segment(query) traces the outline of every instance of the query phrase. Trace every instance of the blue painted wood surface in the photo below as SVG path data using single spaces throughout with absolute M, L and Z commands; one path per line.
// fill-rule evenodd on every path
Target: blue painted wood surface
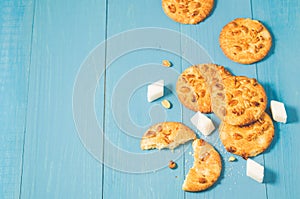
M 259 198 L 298 198 L 300 191 L 298 187 L 300 160 L 298 153 L 300 136 L 297 132 L 300 127 L 299 115 L 300 85 L 298 65 L 300 61 L 298 46 L 300 28 L 299 13 L 300 9 L 298 0 L 283 1 L 279 0 L 270 1 L 240 0 L 217 1 L 212 14 L 203 22 L 197 25 L 181 25 L 171 20 L 163 13 L 160 1 L 143 0 L 139 1 L 95 0 L 87 2 L 79 1 L 39 0 L 2 0 L 0 4 L 0 180 L 0 198 Z M 139 149 L 139 138 L 151 124 L 161 121 L 181 121 L 199 133 L 190 122 L 190 118 L 194 113 L 181 106 L 175 94 L 175 86 L 177 75 L 195 61 L 204 62 L 210 61 L 225 66 L 236 75 L 244 75 L 257 78 L 266 89 L 269 101 L 273 99 L 284 102 L 287 108 L 288 124 L 274 123 L 276 131 L 274 141 L 268 150 L 254 159 L 265 166 L 265 182 L 260 184 L 246 176 L 246 162 L 241 158 L 236 162 L 230 164 L 227 160 L 230 155 L 219 142 L 217 130 L 210 136 L 204 138 L 215 146 L 222 156 L 223 170 L 220 180 L 210 189 L 200 193 L 187 193 L 180 189 L 185 176 L 192 164 L 191 147 L 189 143 L 171 152 L 167 150 L 146 152 Z M 273 37 L 273 47 L 266 59 L 255 64 L 245 66 L 233 62 L 226 58 L 219 47 L 218 40 L 219 33 L 225 24 L 237 17 L 247 17 L 260 20 L 269 28 Z M 164 78 L 166 84 L 164 97 L 172 102 L 172 108 L 167 111 L 160 106 L 161 99 L 148 104 L 146 97 L 148 83 Z M 164 59 L 172 60 L 173 65 L 170 69 L 162 67 L 160 62 Z M 178 163 L 178 169 L 170 170 L 167 166 L 170 158 Z M 216 116 L 209 114 L 216 125 L 220 122 Z M 74 98 L 74 93 L 81 89 L 85 92 Z M 82 80 L 82 74 L 89 75 Z M 86 100 L 91 103 L 81 104 Z
M 24 148 L 24 136 L 26 129 L 27 101 L 28 85 L 29 72 L 30 68 L 31 43 L 33 12 L 33 1 L 11 1 L 0 1 L 0 74 L 0 156 L 1 160 L 0 167 L 0 198 L 19 198 L 22 174 L 22 161 Z

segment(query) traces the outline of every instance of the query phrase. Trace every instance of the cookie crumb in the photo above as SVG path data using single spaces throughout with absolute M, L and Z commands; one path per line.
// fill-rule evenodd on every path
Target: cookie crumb
M 177 168 L 177 164 L 173 161 L 171 160 L 169 163 L 169 168 L 172 169 L 176 169 Z
M 228 160 L 229 162 L 233 162 L 237 160 L 236 159 L 234 156 L 230 156 Z

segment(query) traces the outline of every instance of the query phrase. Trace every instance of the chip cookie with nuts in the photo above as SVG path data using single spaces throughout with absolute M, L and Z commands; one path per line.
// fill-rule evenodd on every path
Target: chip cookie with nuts
M 192 145 L 194 152 L 194 160 L 193 167 L 189 171 L 181 188 L 185 191 L 196 192 L 205 190 L 212 186 L 218 179 L 221 173 L 222 167 L 221 158 L 218 152 L 208 143 L 202 139 L 197 139 L 193 141 Z
M 219 66 L 215 64 L 201 64 L 197 65 L 191 66 L 184 70 L 178 78 L 176 85 L 176 92 L 179 99 L 182 104 L 189 109 L 195 111 L 199 111 L 203 113 L 208 113 L 212 112 L 211 99 L 208 87 L 205 78 L 201 72 L 200 68 L 204 66 L 210 66 L 215 67 L 219 74 L 220 74 L 221 78 L 225 78 L 232 75 L 222 66 Z
M 222 122 L 219 128 L 219 133 L 220 139 L 227 151 L 241 156 L 245 159 L 255 156 L 265 151 L 270 145 L 273 139 L 274 135 L 274 127 L 271 119 L 267 113 L 263 113 L 263 115 L 255 122 L 249 125 L 243 126 L 235 126 Z
M 258 83 L 256 79 L 243 76 L 233 76 L 223 79 L 222 84 L 223 82 L 222 88 L 223 86 L 225 92 L 225 96 L 219 96 L 224 98 L 225 102 L 225 106 L 224 109 L 225 113 L 223 118 L 221 118 L 224 122 L 233 125 L 247 125 L 252 123 L 258 120 L 264 112 L 266 108 L 267 103 L 267 99 L 265 91 L 263 87 Z
M 267 55 L 271 48 L 272 44 L 272 38 L 270 33 L 267 29 L 261 22 L 247 18 L 237 18 L 224 26 L 220 34 L 219 39 L 220 46 L 225 55 L 230 59 L 236 62 L 244 64 L 249 64 L 254 63 L 261 60 Z
M 146 131 L 141 140 L 140 145 L 140 146 L 142 150 L 156 149 L 161 149 L 166 148 L 173 149 L 180 145 L 185 143 L 191 140 L 196 139 L 196 134 L 189 128 L 183 124 L 179 122 L 162 122 L 156 124 L 152 126 Z
M 184 24 L 196 24 L 202 21 L 209 15 L 213 8 L 214 4 L 214 0 L 162 0 L 162 7 L 166 15 L 175 21 Z

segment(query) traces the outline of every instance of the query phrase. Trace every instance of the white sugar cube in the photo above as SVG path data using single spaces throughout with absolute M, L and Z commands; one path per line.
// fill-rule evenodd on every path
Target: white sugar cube
M 147 96 L 148 102 L 151 102 L 163 96 L 164 94 L 164 80 L 160 80 L 158 81 L 153 83 L 149 85 L 148 84 L 148 89 Z
M 215 128 L 215 127 L 211 119 L 210 119 L 205 115 L 200 112 L 197 112 L 191 119 L 192 124 L 204 135 L 207 136 L 211 134 Z
M 271 100 L 271 110 L 273 119 L 278 122 L 286 123 L 287 119 L 287 115 L 284 104 L 282 102 L 274 101 L 276 100 Z
M 253 160 L 252 161 L 249 157 L 247 160 L 247 168 L 246 175 L 257 181 L 261 183 L 263 182 L 264 174 L 264 167 L 258 163 Z

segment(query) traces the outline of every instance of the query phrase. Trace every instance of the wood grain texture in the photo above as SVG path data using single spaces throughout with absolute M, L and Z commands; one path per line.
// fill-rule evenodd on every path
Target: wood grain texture
M 91 156 L 82 145 L 76 131 L 72 111 L 72 95 L 74 83 L 81 64 L 92 48 L 105 38 L 105 32 L 106 6 L 105 1 L 91 1 L 87 4 L 79 1 L 52 1 L 37 1 L 35 10 L 33 36 L 32 52 L 30 72 L 29 91 L 24 156 L 23 177 L 21 198 L 97 198 L 102 196 L 102 165 Z
M 182 157 L 173 160 L 178 164 L 177 170 L 172 170 L 167 167 L 170 160 L 168 157 L 173 156 L 166 150 L 158 151 L 141 151 L 139 145 L 140 139 L 148 127 L 153 124 L 162 120 L 172 120 L 181 121 L 180 109 L 180 105 L 174 93 L 175 84 L 177 79 L 166 76 L 169 70 L 172 75 L 180 68 L 180 58 L 162 49 L 160 39 L 154 37 L 148 38 L 141 34 L 137 34 L 135 40 L 129 40 L 125 37 L 119 44 L 121 49 L 123 45 L 130 45 L 134 46 L 135 41 L 137 44 L 150 43 L 154 49 L 132 49 L 133 51 L 123 56 L 117 58 L 115 62 L 111 63 L 107 63 L 105 117 L 105 135 L 110 143 L 112 143 L 121 150 L 114 154 L 108 147 L 108 142 L 105 143 L 105 151 L 104 156 L 105 162 L 115 162 L 116 166 L 104 167 L 103 186 L 103 198 L 183 198 L 184 194 L 181 190 L 181 185 L 183 181 L 183 173 L 184 163 Z M 108 1 L 108 17 L 107 26 L 108 38 L 117 33 L 144 27 L 162 27 L 179 31 L 179 25 L 174 23 L 165 16 L 162 10 L 160 2 L 146 1 Z M 164 79 L 166 96 L 164 99 L 168 99 L 173 104 L 173 108 L 169 110 L 164 110 L 160 104 L 161 99 L 155 101 L 151 103 L 147 102 L 147 85 L 160 79 Z M 149 154 L 165 154 L 165 158 L 160 159 L 164 164 L 160 167 L 156 167 L 156 164 L 148 159 Z M 170 68 L 166 68 L 160 65 L 163 59 L 170 60 L 174 65 Z M 107 58 L 116 51 L 116 46 L 112 45 L 107 45 Z M 125 98 L 114 99 L 114 92 L 121 92 Z M 125 150 L 132 154 L 130 157 L 121 157 Z M 117 167 L 120 163 L 128 166 L 122 171 Z M 122 90 L 118 90 L 118 86 L 126 81 L 126 85 Z M 123 120 L 116 120 L 114 114 L 122 115 Z M 126 107 L 125 112 L 120 111 L 124 104 Z M 173 42 L 176 43 L 179 51 L 179 40 Z M 182 149 L 175 149 L 175 154 L 181 151 Z M 138 70 L 143 67 L 145 70 Z M 130 78 L 132 74 L 134 78 Z
M 253 17 L 260 20 L 271 30 L 273 38 L 273 48 L 267 59 L 257 64 L 258 79 L 262 82 L 266 89 L 269 99 L 284 102 L 287 111 L 288 119 L 287 124 L 275 123 L 275 139 L 268 152 L 264 155 L 265 161 L 267 198 L 295 198 L 299 197 L 300 191 L 298 188 L 294 187 L 298 182 L 300 175 L 297 169 L 300 165 L 300 159 L 296 152 L 299 150 L 299 142 L 300 136 L 297 132 L 300 127 L 299 120 L 299 115 L 300 111 L 299 104 L 300 100 L 299 91 L 299 86 L 300 82 L 299 77 L 300 73 L 298 67 L 300 60 L 298 46 L 299 34 L 300 30 L 299 11 L 300 6 L 299 1 L 280 1 L 278 0 L 271 3 L 266 1 L 259 3 L 253 0 Z M 273 6 L 275 3 L 277 6 Z
M 0 4 L 0 147 L 0 198 L 18 198 L 20 192 L 22 169 L 22 159 L 26 117 L 28 82 L 31 46 L 31 42 L 33 11 L 33 1 L 1 1 Z
M 298 62 L 300 62 L 298 46 L 300 28 L 299 15 L 300 6 L 297 0 L 282 1 L 276 0 L 271 2 L 265 1 L 215 0 L 215 7 L 212 13 L 205 21 L 195 25 L 181 25 L 168 18 L 161 9 L 161 1 L 145 0 L 141 1 L 93 0 L 88 2 L 51 0 L 40 1 L 28 0 L 3 1 L 0 4 L 0 158 L 0 198 L 171 198 L 297 198 L 300 193 L 298 186 L 300 160 L 298 154 L 300 137 L 297 133 L 300 124 Z M 225 66 L 234 74 L 255 77 L 265 87 L 269 101 L 273 99 L 284 102 L 287 108 L 288 120 L 287 124 L 275 123 L 275 138 L 270 148 L 263 154 L 253 159 L 266 167 L 264 183 L 260 184 L 246 176 L 246 161 L 237 156 L 237 162 L 227 162 L 231 155 L 224 148 L 218 137 L 218 129 L 209 136 L 205 137 L 191 124 L 190 118 L 195 114 L 181 105 L 175 93 L 176 76 L 191 64 L 211 62 Z M 150 125 L 162 121 L 181 121 L 214 146 L 222 156 L 223 171 L 219 180 L 212 188 L 200 193 L 189 193 L 181 190 L 181 186 L 189 169 L 193 163 L 192 150 L 190 143 L 180 147 L 172 152 L 165 150 L 141 151 L 139 147 L 140 138 Z M 79 130 L 73 117 L 72 100 L 75 82 L 82 63 L 101 42 L 105 45 L 101 52 L 104 59 L 94 58 L 99 67 L 106 67 L 106 72 L 99 77 L 94 95 L 94 109 L 99 125 L 104 131 L 104 143 L 99 139 L 99 146 L 103 148 L 103 156 L 100 161 L 96 160 L 83 145 L 77 132 L 81 130 L 90 131 L 90 118 L 85 112 L 80 116 L 85 126 Z M 242 65 L 231 61 L 222 52 L 219 46 L 218 37 L 223 26 L 236 17 L 247 17 L 260 20 L 272 33 L 274 43 L 270 54 L 263 61 L 250 65 Z M 151 103 L 147 102 L 147 85 L 161 79 L 165 79 L 165 96 Z M 172 104 L 172 109 L 165 109 L 159 104 L 163 99 L 168 99 Z M 162 67 L 160 62 L 165 59 L 170 60 L 174 65 L 169 68 Z M 174 171 L 168 168 L 168 162 L 172 159 L 179 165 Z M 220 122 L 214 114 L 208 114 L 217 128 Z M 90 72 L 92 78 L 98 78 L 98 70 L 95 66 L 95 71 Z M 197 49 L 192 46 L 192 40 L 200 44 Z M 171 42 L 172 50 L 165 49 Z M 83 103 L 81 110 L 86 109 L 87 105 Z M 138 48 L 146 45 L 152 48 Z

